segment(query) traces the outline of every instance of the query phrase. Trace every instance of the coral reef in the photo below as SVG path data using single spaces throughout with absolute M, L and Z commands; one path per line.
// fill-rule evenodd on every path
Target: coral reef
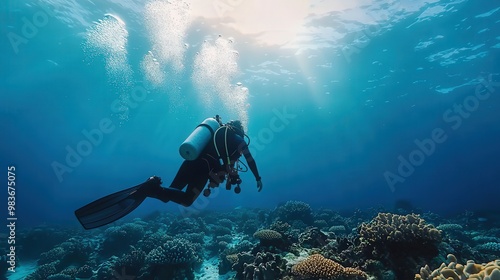
M 136 223 L 127 223 L 123 225 L 107 228 L 105 232 L 105 238 L 102 244 L 101 255 L 108 256 L 125 253 L 130 245 L 134 245 L 144 236 L 145 230 L 143 225 Z
M 444 219 L 433 213 L 399 215 L 384 212 L 380 209 L 358 210 L 341 214 L 328 209 L 312 210 L 307 203 L 296 201 L 290 201 L 270 210 L 238 208 L 227 212 L 215 212 L 203 211 L 186 219 L 182 214 L 155 213 L 142 220 L 136 219 L 92 231 L 67 229 L 54 240 L 46 235 L 55 231 L 47 227 L 35 230 L 22 230 L 19 234 L 21 240 L 32 242 L 40 238 L 48 238 L 50 243 L 60 240 L 43 251 L 35 248 L 33 253 L 21 247 L 20 263 L 29 256 L 36 257 L 39 266 L 25 279 L 31 280 L 46 279 L 78 279 L 107 280 L 126 279 L 145 280 L 170 279 L 175 280 L 216 278 L 237 280 L 244 279 L 260 280 L 275 279 L 291 280 L 306 279 L 347 279 L 372 277 L 385 280 L 412 279 L 420 269 L 417 279 L 451 279 L 455 280 L 472 279 L 496 279 L 499 261 L 489 262 L 500 258 L 500 229 L 496 227 L 487 227 L 485 223 L 475 222 L 473 216 Z M 447 252 L 454 254 L 442 266 Z M 492 220 L 488 224 L 495 225 L 496 221 Z M 315 272 L 307 271 L 306 266 Z M 440 225 L 436 229 L 432 224 Z
M 63 258 L 66 253 L 64 249 L 61 247 L 56 247 L 44 253 L 41 253 L 40 257 L 37 263 L 41 265 L 51 263 L 60 259 Z
M 109 260 L 104 262 L 98 267 L 96 277 L 95 275 L 96 280 L 115 280 L 116 278 L 115 276 L 117 273 L 113 267 L 114 267 L 114 262 L 117 260 Z
M 224 218 L 222 219 L 220 219 L 217 221 L 218 225 L 226 228 L 231 229 L 229 230 L 233 229 L 234 225 L 233 221 L 229 220 L 231 219 Z
M 47 277 L 46 279 L 49 280 L 73 280 L 73 276 L 72 278 L 71 276 L 59 273 L 60 274 L 55 274 Z
M 256 231 L 261 227 L 261 223 L 260 222 L 256 220 L 250 219 L 251 220 L 246 220 L 241 224 L 239 225 L 239 229 L 242 233 L 250 235 L 254 233 Z
M 65 229 L 61 229 L 42 226 L 36 227 L 26 232 L 21 233 L 18 238 L 20 243 L 23 244 L 22 254 L 25 258 L 32 259 L 37 259 L 40 253 L 48 251 L 58 244 L 62 243 L 64 241 L 72 235 L 72 233 Z
M 485 280 L 496 280 L 500 279 L 500 259 L 483 264 L 476 264 L 474 261 L 470 260 L 465 264 L 458 263 L 456 258 L 453 254 L 448 254 L 447 259 L 448 264 L 442 263 L 440 267 L 432 271 L 430 269 L 428 265 L 425 266 L 420 269 L 420 273 L 415 275 L 416 280 L 454 279 L 460 280 L 464 279 Z
M 260 246 L 255 247 L 254 252 L 266 250 L 272 252 L 276 253 L 277 252 L 286 251 L 290 245 L 288 241 L 283 235 L 276 231 L 267 229 L 263 229 L 258 231 L 254 233 L 254 237 L 260 239 Z
M 333 225 L 335 226 L 331 226 L 328 230 L 331 232 L 333 232 L 337 234 L 342 234 L 347 232 L 346 227 L 343 225 Z
M 355 278 L 366 279 L 367 277 L 366 273 L 354 268 L 347 268 L 332 260 L 325 258 L 319 254 L 315 254 L 310 256 L 306 259 L 296 264 L 291 268 L 291 272 L 295 275 L 302 277 L 311 278 L 318 279 L 316 278 L 327 279 L 337 279 L 343 277 L 351 277 Z
M 269 228 L 272 230 L 276 231 L 282 234 L 287 234 L 289 231 L 291 227 L 288 223 L 280 221 L 276 221 L 271 224 Z
M 397 277 L 403 279 L 408 279 L 411 275 L 410 271 L 414 270 L 418 264 L 422 264 L 438 255 L 438 245 L 441 240 L 441 232 L 437 229 L 415 214 L 401 215 L 386 213 L 379 213 L 373 220 L 368 223 L 363 223 L 359 228 L 360 246 L 366 257 L 381 261 L 393 269 Z
M 25 279 L 26 280 L 45 280 L 50 276 L 58 273 L 56 268 L 57 262 L 53 262 L 48 264 L 44 264 L 40 266 L 32 273 L 28 275 Z
M 113 268 L 117 271 L 122 271 L 128 275 L 139 275 L 140 269 L 144 266 L 146 257 L 146 253 L 141 250 L 134 250 L 124 255 L 119 259 L 118 259 Z
M 146 233 L 144 237 L 137 243 L 137 247 L 141 248 L 144 252 L 148 253 L 152 250 L 158 246 L 158 244 L 163 244 L 169 240 L 173 239 L 173 237 L 169 236 L 168 236 L 166 232 L 162 230 L 161 230 L 153 232 L 147 233 Z
M 429 243 L 433 243 L 441 241 L 441 232 L 433 226 L 428 224 L 417 215 L 413 214 L 404 216 L 388 213 L 380 213 L 369 223 L 362 223 L 359 229 L 359 233 L 362 243 L 368 247 L 376 247 L 377 244 L 381 244 L 385 247 L 386 244 L 398 243 L 401 245 L 405 243 L 419 243 L 419 245 Z
M 145 258 L 147 263 L 151 265 L 156 265 L 171 264 L 175 265 L 182 264 L 191 264 L 199 261 L 197 253 L 192 243 L 185 239 L 178 238 L 167 242 L 161 245 L 149 252 Z
M 449 224 L 441 224 L 435 228 L 439 229 L 437 230 L 448 231 L 458 231 L 463 230 L 463 227 L 461 225 L 457 224 L 453 224 L 447 223 Z
M 141 270 L 142 274 L 139 279 L 184 279 L 181 277 L 186 277 L 189 279 L 194 279 L 194 268 L 202 262 L 202 256 L 198 253 L 199 249 L 196 245 L 186 239 L 176 238 L 163 244 L 152 250 L 145 256 L 145 262 L 146 266 Z
M 300 244 L 303 248 L 320 248 L 327 245 L 329 243 L 328 238 L 328 236 L 319 229 L 320 228 L 314 227 L 310 227 L 312 228 L 308 228 L 304 233 L 299 234 L 298 240 Z
M 75 276 L 79 278 L 89 278 L 93 276 L 93 272 L 91 267 L 88 265 L 84 265 L 79 268 L 78 268 L 76 273 Z
M 183 218 L 181 219 L 176 219 L 172 222 L 168 228 L 168 233 L 171 235 L 194 233 L 208 232 L 207 227 L 207 226 L 203 220 L 204 219 L 198 218 Z
M 232 270 L 236 271 L 235 279 L 260 279 L 265 280 L 278 279 L 282 279 L 286 272 L 286 262 L 280 255 L 267 252 L 259 252 L 254 255 L 246 252 L 240 253 L 226 256 L 226 261 L 219 263 L 219 273 L 223 272 L 227 272 L 227 266 L 229 265 Z
M 232 228 L 219 225 L 208 225 L 208 232 L 209 232 L 215 235 L 227 235 L 232 233 Z
M 282 235 L 278 232 L 273 230 L 264 229 L 258 231 L 253 234 L 254 237 L 259 239 L 262 245 L 270 246 L 274 243 L 278 242 L 282 239 Z
M 476 246 L 476 248 L 477 250 L 489 253 L 489 252 L 493 253 L 497 253 L 500 252 L 500 243 L 494 242 L 487 242 L 487 243 Z
M 292 223 L 299 221 L 307 225 L 312 225 L 314 221 L 311 207 L 307 203 L 299 201 L 289 201 L 284 204 L 280 206 L 275 209 L 274 214 L 278 220 L 285 222 Z
M 286 264 L 280 256 L 280 255 L 269 253 L 259 253 L 255 257 L 253 263 L 245 263 L 243 269 L 243 274 L 242 272 L 243 279 L 264 279 L 262 280 L 280 279 L 283 274 L 285 270 L 285 264 Z
M 44 279 L 50 275 L 54 275 L 58 272 L 68 276 L 73 276 L 78 272 L 74 266 L 78 267 L 84 265 L 89 259 L 93 249 L 83 240 L 79 240 L 75 238 L 71 238 L 48 251 L 40 254 L 38 261 L 39 269 L 30 275 L 34 279 L 40 278 Z

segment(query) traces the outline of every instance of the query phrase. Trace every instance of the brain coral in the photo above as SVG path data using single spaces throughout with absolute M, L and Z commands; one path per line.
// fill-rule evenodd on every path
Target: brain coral
M 448 265 L 442 263 L 440 267 L 432 271 L 430 270 L 429 266 L 422 267 L 420 270 L 420 274 L 415 274 L 415 280 L 428 280 L 443 279 L 464 280 L 468 279 L 473 280 L 500 280 L 500 260 L 492 261 L 486 264 L 477 264 L 473 261 L 470 260 L 464 265 L 457 263 L 457 259 L 454 255 L 450 254 L 447 256 L 448 260 Z
M 270 241 L 275 240 L 279 240 L 283 237 L 282 236 L 279 232 L 272 230 L 265 229 L 255 232 L 253 236 L 261 240 L 266 240 Z
M 286 248 L 287 247 L 287 243 L 283 238 L 282 234 L 276 231 L 267 229 L 263 229 L 258 231 L 254 233 L 254 237 L 259 239 L 260 241 L 260 245 L 269 249 L 270 249 L 272 245 L 272 248 L 280 249 L 281 250 Z
M 326 279 L 338 279 L 342 277 L 360 277 L 366 280 L 367 276 L 363 271 L 357 269 L 344 267 L 338 263 L 332 260 L 325 258 L 319 254 L 315 254 L 310 256 L 306 259 L 298 263 L 292 267 L 291 272 L 296 275 L 302 277 L 306 277 Z

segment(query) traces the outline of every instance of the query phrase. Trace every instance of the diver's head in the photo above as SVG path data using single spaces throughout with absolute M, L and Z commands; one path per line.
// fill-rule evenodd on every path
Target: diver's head
M 241 123 L 241 121 L 237 120 L 232 120 L 225 124 L 235 131 L 235 133 L 242 137 L 244 137 L 245 134 L 244 129 Z

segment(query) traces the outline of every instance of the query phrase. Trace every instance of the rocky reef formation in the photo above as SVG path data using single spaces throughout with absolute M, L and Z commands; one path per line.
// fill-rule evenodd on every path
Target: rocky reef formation
M 38 265 L 25 279 L 32 280 L 75 280 L 80 279 L 101 280 L 132 279 L 136 280 L 221 278 L 239 280 L 257 280 L 280 279 L 288 280 L 347 279 L 455 279 L 498 279 L 500 232 L 499 226 L 486 227 L 481 223 L 473 221 L 470 215 L 460 216 L 454 219 L 444 219 L 434 214 L 390 213 L 378 209 L 363 212 L 359 210 L 343 215 L 328 209 L 313 211 L 307 203 L 296 201 L 289 201 L 272 210 L 254 209 L 237 209 L 226 212 L 202 212 L 188 217 L 169 213 L 156 213 L 144 219 L 137 219 L 119 222 L 107 227 L 90 231 L 79 229 L 64 229 L 51 239 L 49 247 L 20 250 L 22 259 L 35 259 Z M 20 232 L 20 237 L 33 246 L 36 239 L 49 238 L 54 229 L 47 227 Z

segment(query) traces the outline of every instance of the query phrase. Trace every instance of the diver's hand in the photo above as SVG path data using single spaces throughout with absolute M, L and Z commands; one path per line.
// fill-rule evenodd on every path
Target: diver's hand
M 259 193 L 262 189 L 263 185 L 263 184 L 261 180 L 259 180 L 261 179 L 257 180 L 257 187 Z

